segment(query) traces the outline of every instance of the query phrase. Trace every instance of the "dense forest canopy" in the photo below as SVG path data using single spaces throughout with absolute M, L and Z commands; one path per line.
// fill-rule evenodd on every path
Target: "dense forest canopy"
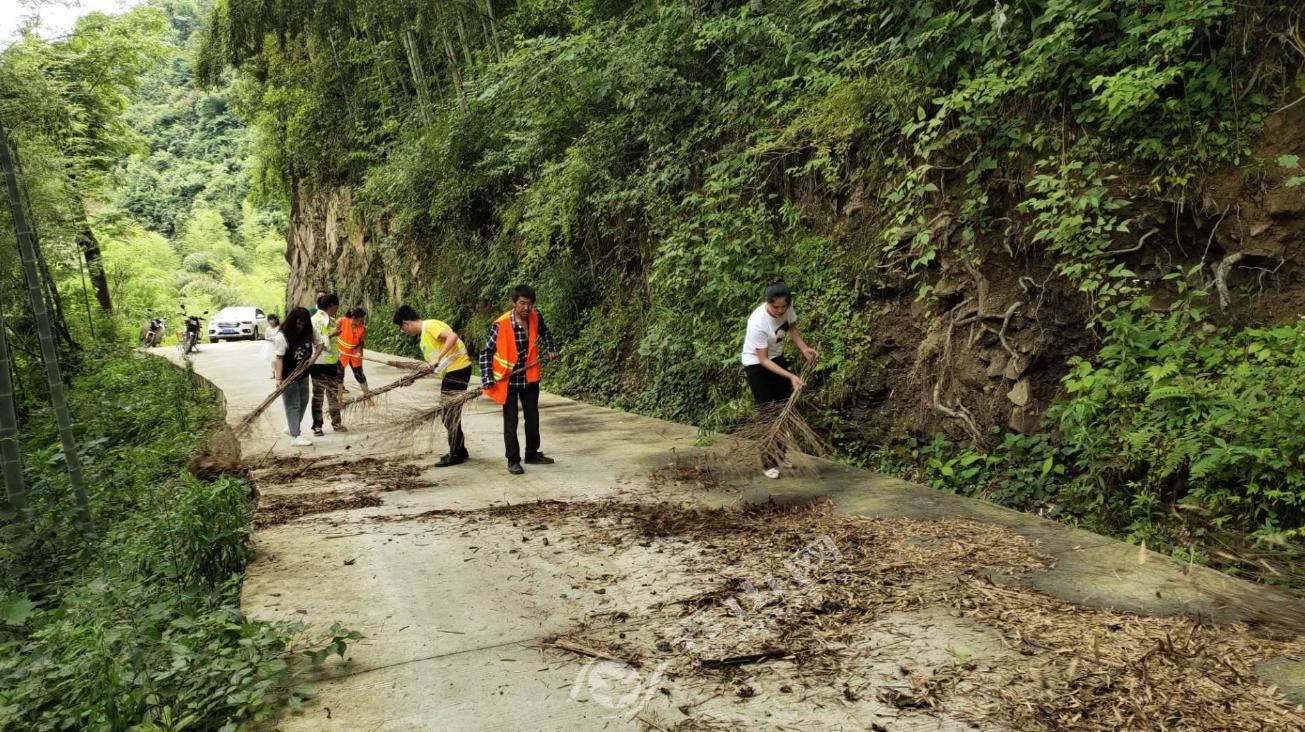
M 7 170 L 6 202 L 0 214 L 0 294 L 6 383 L 0 394 L 0 432 L 6 492 L 0 503 L 0 729 L 227 729 L 270 714 L 275 703 L 300 698 L 288 690 L 287 656 L 326 650 L 302 647 L 305 625 L 250 620 L 239 612 L 242 571 L 249 558 L 252 505 L 248 483 L 223 477 L 199 479 L 187 469 L 221 415 L 216 393 L 161 359 L 132 352 L 144 319 L 163 316 L 175 332 L 183 306 L 192 313 L 246 303 L 280 311 L 285 292 L 284 208 L 252 195 L 248 129 L 231 108 L 233 85 L 227 80 L 200 91 L 193 82 L 194 34 L 212 6 L 191 0 L 152 0 L 116 15 L 84 13 L 68 34 L 46 39 L 27 26 L 0 53 L 0 122 L 19 164 Z M 57 342 L 55 360 L 41 338 L 40 321 L 48 321 Z M 326 639 L 342 652 L 347 630 Z M 29 259 L 20 267 L 19 231 Z
M 247 151 L 249 132 L 230 107 L 231 86 L 228 82 L 200 92 L 192 82 L 194 34 L 209 7 L 187 0 L 159 0 L 115 16 L 93 13 L 80 17 L 70 35 L 47 42 L 28 30 L 0 53 L 0 111 L 19 152 L 33 216 L 68 327 L 89 338 L 98 330 L 135 336 L 140 321 L 157 315 L 178 322 L 182 305 L 195 312 L 237 304 L 254 304 L 278 311 L 284 299 L 283 213 L 279 205 L 252 200 Z M 6 211 L 4 238 L 13 241 Z M 31 332 L 16 332 L 20 344 Z M 17 268 L 7 267 L 7 276 L 17 276 Z

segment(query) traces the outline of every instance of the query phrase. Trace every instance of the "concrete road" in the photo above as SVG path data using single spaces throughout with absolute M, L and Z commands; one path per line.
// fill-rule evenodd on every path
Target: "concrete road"
M 545 395 L 541 401 L 543 448 L 558 464 L 528 467 L 525 476 L 509 476 L 504 465 L 500 413 L 492 403 L 480 399 L 465 416 L 471 462 L 437 470 L 432 464 L 444 450 L 442 434 L 395 435 L 390 426 L 413 409 L 436 402 L 438 383 L 430 379 L 393 393 L 378 410 L 348 417 L 348 433 L 328 433 L 310 448 L 290 448 L 279 403 L 265 413 L 242 444 L 244 457 L 376 458 L 390 467 L 408 465 L 405 481 L 342 468 L 329 476 L 307 470 L 302 478 L 260 482 L 261 501 L 366 495 L 379 496 L 380 505 L 309 514 L 256 531 L 257 558 L 248 569 L 242 604 L 253 617 L 341 623 L 366 635 L 343 662 L 334 659 L 312 677 L 316 699 L 299 715 L 285 715 L 276 725 L 280 730 L 559 730 L 670 728 L 692 716 L 702 728 L 951 730 L 974 728 L 962 702 L 940 708 L 909 711 L 867 698 L 778 705 L 768 691 L 798 683 L 779 665 L 758 685 L 758 699 L 740 699 L 713 687 L 654 677 L 654 668 L 633 668 L 548 647 L 545 642 L 601 618 L 622 617 L 696 585 L 701 577 L 668 551 L 574 551 L 586 528 L 561 517 L 539 531 L 528 522 L 443 520 L 441 514 L 545 501 L 694 501 L 708 505 L 830 498 L 841 513 L 926 519 L 958 515 L 1000 525 L 1030 539 L 1055 565 L 1032 580 L 1042 592 L 1089 606 L 1150 613 L 1217 612 L 1205 587 L 1238 585 L 1216 573 L 1202 574 L 1201 590 L 1173 563 L 1161 558 L 1139 563 L 1136 547 L 972 500 L 841 466 L 823 465 L 815 479 L 747 482 L 725 493 L 653 478 L 659 468 L 694 450 L 697 429 Z M 1012 654 L 992 629 L 937 612 L 886 616 L 870 629 L 868 640 L 894 638 L 881 660 L 890 671 L 905 662 L 952 664 L 957 646 L 998 657 Z M 224 391 L 232 424 L 274 388 L 257 343 L 204 344 L 193 360 L 195 371 Z M 1264 672 L 1287 691 L 1303 695 L 1301 664 L 1282 658 Z M 398 379 L 403 371 L 369 362 L 366 368 L 373 387 Z M 614 589 L 597 593 L 594 578 L 602 578 Z M 159 354 L 177 361 L 176 349 L 155 349 Z

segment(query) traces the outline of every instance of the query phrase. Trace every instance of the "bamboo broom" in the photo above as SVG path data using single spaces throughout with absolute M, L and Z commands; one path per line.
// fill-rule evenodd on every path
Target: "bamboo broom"
M 420 370 L 428 366 L 425 362 L 409 359 L 381 359 L 369 357 L 365 355 L 361 359 L 371 362 L 386 365 L 395 368 L 406 370 Z
M 280 397 L 289 386 L 303 376 L 316 361 L 322 350 L 322 346 L 317 346 L 310 357 L 299 365 L 286 379 L 282 380 L 276 389 L 270 394 L 253 410 L 242 418 L 234 428 L 237 433 L 245 436 L 255 421 L 276 399 Z
M 455 429 L 461 418 L 462 408 L 482 395 L 486 387 L 482 386 L 452 395 L 445 395 L 438 404 L 417 411 L 405 419 L 391 425 L 387 431 L 402 434 L 408 434 L 431 425 L 437 418 L 448 429 Z M 540 359 L 536 359 L 509 373 L 505 378 L 509 379 L 524 372 L 540 363 Z
M 436 372 L 429 368 L 411 369 L 408 374 L 386 385 L 347 400 L 342 405 L 342 409 L 347 409 L 374 404 L 374 399 L 396 389 L 407 387 L 421 379 L 432 375 Z
M 758 414 L 759 419 L 728 436 L 729 444 L 706 454 L 705 460 L 740 470 L 753 468 L 758 458 L 764 464 L 779 465 L 787 463 L 792 454 L 816 457 L 827 456 L 833 452 L 830 446 L 812 429 L 799 408 L 805 390 L 797 387 L 784 402 L 764 405 Z M 805 382 L 808 378 L 812 367 L 805 363 L 799 374 Z M 751 445 L 753 449 L 740 449 L 735 440 L 740 440 Z

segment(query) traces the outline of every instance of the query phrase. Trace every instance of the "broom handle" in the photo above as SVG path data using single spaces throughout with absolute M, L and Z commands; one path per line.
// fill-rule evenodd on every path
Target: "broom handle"
M 380 359 L 363 355 L 362 360 L 385 365 L 395 368 L 403 368 L 412 370 L 416 370 L 427 366 L 425 362 L 412 359 Z
M 513 376 L 518 375 L 526 371 L 535 366 L 540 364 L 541 360 L 540 358 L 536 358 L 536 359 L 509 373 L 505 378 L 509 379 Z M 482 386 L 476 389 L 478 394 L 483 394 L 486 387 Z M 495 383 L 499 383 L 497 379 Z
M 240 430 L 246 428 L 269 406 L 289 388 L 290 384 L 298 380 L 316 361 L 322 350 L 322 346 L 316 346 L 311 357 L 296 367 L 287 378 L 280 381 L 276 389 L 267 397 L 252 411 L 243 417 L 237 426 Z
M 436 372 L 430 368 L 425 368 L 415 371 L 387 385 L 350 399 L 341 404 L 341 408 L 346 408 L 363 401 L 371 399 L 394 389 L 409 386 L 418 380 L 430 376 Z M 520 373 L 539 363 L 540 359 L 535 360 L 512 372 L 509 377 Z M 476 390 L 478 395 L 483 392 L 483 386 Z
M 416 381 L 434 374 L 434 370 L 424 369 L 413 369 L 406 375 L 397 380 L 377 389 L 369 390 L 363 394 L 345 401 L 341 405 L 341 409 L 346 408 L 358 403 L 372 399 L 394 389 L 405 387 L 410 385 Z

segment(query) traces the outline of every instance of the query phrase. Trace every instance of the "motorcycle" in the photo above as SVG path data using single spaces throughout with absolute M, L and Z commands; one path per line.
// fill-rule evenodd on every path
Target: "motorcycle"
M 202 328 L 202 322 L 200 316 L 196 315 L 189 315 L 185 313 L 185 309 L 183 304 L 182 313 L 185 319 L 185 330 L 179 345 L 183 355 L 189 355 L 192 351 L 196 351 L 201 336 Z M 205 311 L 201 314 L 205 316 L 209 313 Z
M 144 329 L 144 333 L 142 337 L 142 346 L 148 348 L 157 346 L 162 342 L 165 331 L 165 321 L 161 318 L 151 318 L 149 322 Z

